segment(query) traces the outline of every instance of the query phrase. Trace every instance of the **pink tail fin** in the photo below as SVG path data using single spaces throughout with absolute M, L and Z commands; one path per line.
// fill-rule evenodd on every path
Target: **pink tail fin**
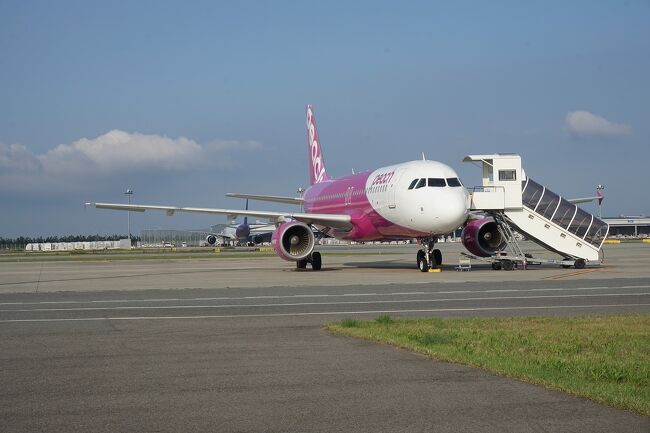
M 312 107 L 311 105 L 307 105 L 307 117 L 306 119 L 307 125 L 308 150 L 310 178 L 310 185 L 324 181 L 329 180 L 324 163 L 319 139 Z

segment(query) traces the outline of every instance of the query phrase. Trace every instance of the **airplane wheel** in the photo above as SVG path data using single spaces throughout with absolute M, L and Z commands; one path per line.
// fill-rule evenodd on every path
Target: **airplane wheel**
M 578 269 L 584 269 L 586 265 L 586 263 L 584 259 L 577 259 L 574 264 L 575 268 Z
M 303 259 L 296 262 L 296 268 L 298 269 L 302 269 L 306 268 L 307 264 L 307 259 Z
M 503 270 L 510 271 L 514 269 L 514 262 L 510 260 L 503 260 L 502 263 Z
M 440 250 L 438 249 L 434 249 L 433 252 L 433 260 L 436 266 L 440 266 L 442 263 L 442 254 Z
M 429 264 L 427 263 L 426 256 L 424 252 L 425 251 L 420 250 L 417 254 L 417 265 L 421 272 L 427 272 L 429 269 Z
M 497 261 L 494 262 L 493 261 L 491 265 L 493 270 L 497 270 L 497 271 L 502 269 L 502 267 L 501 262 Z
M 321 254 L 318 252 L 313 252 L 312 254 L 311 261 L 312 269 L 315 271 L 321 270 L 322 262 Z
M 425 259 L 425 255 L 424 251 L 420 250 L 417 252 L 417 256 L 416 263 L 417 263 L 419 268 L 420 259 L 424 260 Z

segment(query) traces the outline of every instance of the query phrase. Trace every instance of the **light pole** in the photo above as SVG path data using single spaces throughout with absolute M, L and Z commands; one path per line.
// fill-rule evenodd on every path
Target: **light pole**
M 304 188 L 300 187 L 297 190 L 297 192 L 302 199 L 306 190 Z M 301 212 L 304 212 L 303 205 L 301 202 Z
M 599 219 L 602 219 L 602 204 L 603 196 L 601 191 L 605 189 L 604 185 L 600 184 L 598 184 L 596 189 L 597 189 L 598 202 L 599 210 Z
M 127 211 L 127 224 L 128 232 L 129 246 L 131 243 L 130 222 L 130 211 Z M 131 196 L 133 195 L 133 191 L 131 188 L 127 188 L 124 194 L 127 195 L 128 199 L 128 203 L 130 206 L 131 202 Z

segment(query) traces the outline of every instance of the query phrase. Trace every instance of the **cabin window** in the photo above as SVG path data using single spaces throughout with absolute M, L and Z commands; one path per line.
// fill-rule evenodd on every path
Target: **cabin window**
M 499 170 L 499 181 L 516 181 L 516 170 Z
M 420 179 L 414 179 L 411 183 L 408 188 L 409 190 L 413 189 L 419 180 Z
M 444 187 L 447 185 L 444 178 L 428 178 L 428 186 L 431 187 Z
M 426 179 L 424 178 L 420 178 L 416 186 L 415 185 L 415 189 L 418 189 L 426 186 Z
M 463 186 L 458 178 L 447 178 L 446 180 L 448 185 L 451 187 L 458 187 Z

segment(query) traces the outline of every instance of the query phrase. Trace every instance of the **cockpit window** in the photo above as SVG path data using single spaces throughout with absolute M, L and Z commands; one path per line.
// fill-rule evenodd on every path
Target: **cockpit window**
M 458 178 L 447 178 L 447 184 L 451 187 L 458 187 L 463 186 Z
M 445 179 L 443 178 L 428 178 L 428 186 L 431 187 L 445 187 L 446 185 Z
M 426 186 L 426 179 L 424 178 L 420 178 L 416 186 L 415 185 L 415 189 L 418 189 Z
M 420 179 L 414 179 L 411 183 L 408 188 L 409 190 L 413 189 L 419 180 Z

